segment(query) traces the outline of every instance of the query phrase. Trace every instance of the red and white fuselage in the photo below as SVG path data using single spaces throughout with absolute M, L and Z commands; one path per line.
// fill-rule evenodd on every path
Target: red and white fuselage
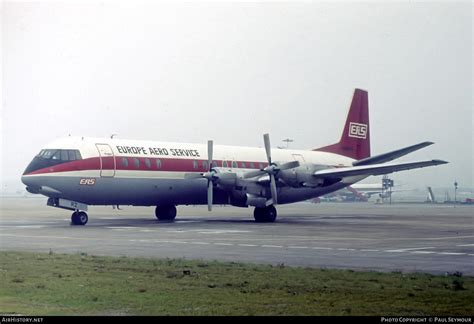
M 206 182 L 193 179 L 186 179 L 186 175 L 193 173 L 202 173 L 209 170 L 207 158 L 207 146 L 200 144 L 162 142 L 98 138 L 67 137 L 48 144 L 41 151 L 51 151 L 50 157 L 56 154 L 59 158 L 51 161 L 61 163 L 36 168 L 34 160 L 30 169 L 23 175 L 22 180 L 32 192 L 37 191 L 53 198 L 60 197 L 89 204 L 115 205 L 120 204 L 138 205 L 179 204 L 206 204 Z M 214 145 L 213 167 L 225 172 L 244 174 L 249 171 L 263 169 L 268 165 L 264 148 Z M 272 153 L 274 162 L 299 161 L 301 165 L 310 164 L 332 167 L 349 167 L 354 160 L 347 157 L 327 152 L 281 149 L 273 149 Z M 302 188 L 300 197 L 292 191 L 299 191 L 293 188 L 278 188 L 282 192 L 279 199 L 281 203 L 305 200 L 321 194 L 321 190 Z M 69 160 L 61 160 L 61 152 L 75 150 L 80 152 L 81 159 Z M 228 204 L 232 199 L 218 192 L 216 204 Z M 45 190 L 37 189 L 46 186 Z M 285 194 L 290 194 L 287 200 Z

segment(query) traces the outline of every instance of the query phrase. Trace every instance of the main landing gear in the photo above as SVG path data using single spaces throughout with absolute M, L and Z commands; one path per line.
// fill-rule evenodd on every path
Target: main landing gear
M 171 205 L 172 206 L 157 206 L 155 210 L 155 215 L 159 221 L 172 221 L 176 218 L 177 211 L 175 206 Z
M 255 221 L 259 223 L 267 223 L 274 222 L 277 216 L 277 212 L 275 207 L 272 205 L 265 207 L 255 207 L 254 214 Z
M 72 214 L 71 219 L 71 225 L 85 225 L 88 221 L 88 216 L 86 212 L 82 211 L 76 211 Z

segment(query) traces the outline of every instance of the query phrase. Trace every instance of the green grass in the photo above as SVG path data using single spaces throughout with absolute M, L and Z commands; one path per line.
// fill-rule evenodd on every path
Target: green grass
M 82 255 L 43 254 L 8 252 L 0 252 L 0 313 L 7 314 L 42 315 L 388 315 L 472 315 L 474 311 L 474 277 L 439 276 L 420 274 L 386 273 L 315 269 L 200 261 L 114 257 L 101 257 Z

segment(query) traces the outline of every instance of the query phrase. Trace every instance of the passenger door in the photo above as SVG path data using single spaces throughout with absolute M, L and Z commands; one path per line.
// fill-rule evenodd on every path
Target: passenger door
M 112 148 L 107 144 L 101 144 L 97 143 L 96 146 L 98 150 L 100 158 L 100 170 L 101 168 L 100 175 L 102 177 L 114 177 L 115 173 L 116 166 L 116 162 L 114 154 Z

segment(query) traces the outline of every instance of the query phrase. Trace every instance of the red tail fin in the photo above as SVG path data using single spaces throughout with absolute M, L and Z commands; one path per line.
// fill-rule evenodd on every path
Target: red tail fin
M 321 151 L 333 153 L 349 157 L 358 160 L 365 158 L 370 157 L 370 135 L 368 105 L 368 95 L 367 91 L 359 89 L 355 89 L 352 101 L 341 138 L 339 142 L 335 144 L 316 149 L 313 151 Z

